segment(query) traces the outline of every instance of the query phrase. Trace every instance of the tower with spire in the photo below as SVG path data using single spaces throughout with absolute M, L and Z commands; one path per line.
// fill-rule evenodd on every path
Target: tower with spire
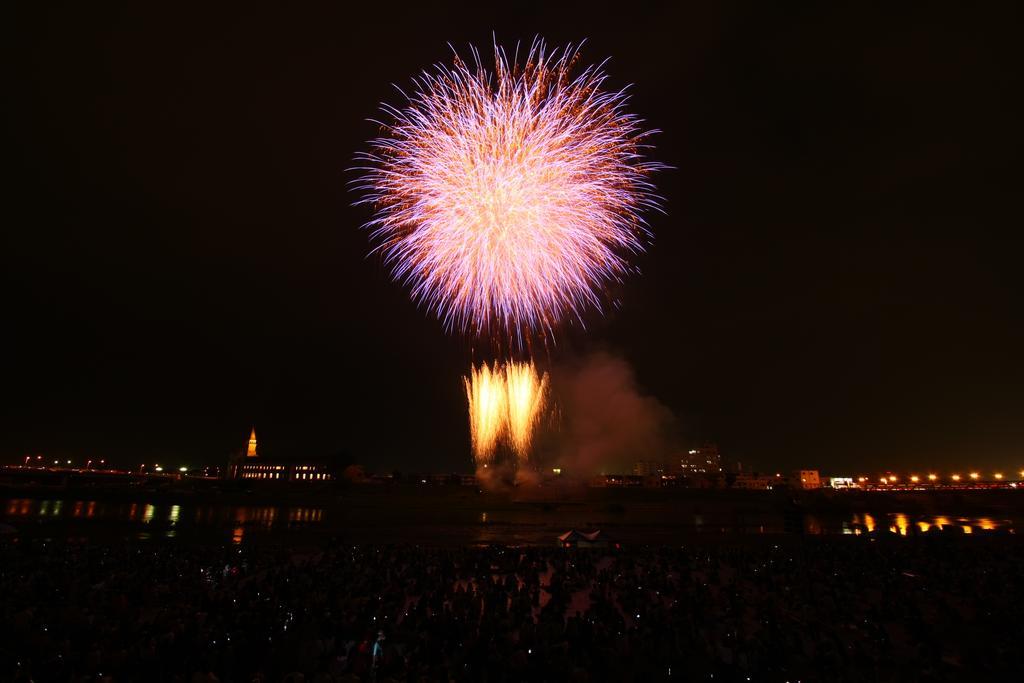
M 294 482 L 303 482 L 311 485 L 324 484 L 335 480 L 335 472 L 330 462 L 317 458 L 301 459 L 267 457 L 258 453 L 255 427 L 251 428 L 247 449 L 244 452 L 240 449 L 235 450 L 228 460 L 227 478 L 251 480 L 255 486 L 257 480 L 264 483 L 276 482 L 283 484 Z
M 253 426 L 250 436 L 246 456 L 250 458 L 257 457 L 257 441 L 255 432 L 255 428 Z

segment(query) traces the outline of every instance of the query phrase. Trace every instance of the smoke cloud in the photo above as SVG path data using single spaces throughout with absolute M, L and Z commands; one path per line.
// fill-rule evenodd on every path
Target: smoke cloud
M 552 370 L 552 387 L 557 407 L 556 428 L 551 430 L 551 442 L 544 448 L 553 464 L 576 476 L 587 476 L 600 473 L 631 472 L 633 463 L 639 460 L 663 460 L 673 452 L 675 420 L 671 411 L 654 397 L 644 394 L 639 387 L 631 366 L 623 359 L 606 352 L 599 352 L 577 361 Z

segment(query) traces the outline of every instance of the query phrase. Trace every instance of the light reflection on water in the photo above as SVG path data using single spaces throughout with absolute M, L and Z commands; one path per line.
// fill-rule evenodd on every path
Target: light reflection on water
M 197 505 L 193 513 L 181 504 L 161 505 L 149 503 L 109 503 L 81 500 L 68 501 L 66 508 L 63 500 L 17 498 L 0 502 L 0 511 L 13 522 L 20 518 L 32 517 L 90 519 L 112 522 L 129 522 L 135 524 L 179 527 L 183 524 L 199 527 L 223 526 L 232 529 L 232 540 L 240 543 L 247 527 L 268 530 L 288 526 L 318 524 L 324 521 L 324 509 L 319 507 L 301 506 L 239 506 Z M 136 538 L 147 539 L 154 535 L 149 531 L 141 530 L 136 533 Z M 179 535 L 174 527 L 161 534 L 168 538 L 174 538 Z
M 997 520 L 990 517 L 958 517 L 954 523 L 950 517 L 942 515 L 922 515 L 914 519 L 904 513 L 891 513 L 886 515 L 887 523 L 883 528 L 895 535 L 905 536 L 915 533 L 926 533 L 933 530 L 940 531 L 958 529 L 967 535 L 979 531 L 1004 531 L 1016 533 L 1012 520 Z M 849 521 L 841 522 L 841 533 L 857 535 L 875 532 L 878 527 L 875 517 L 869 514 L 852 514 Z M 805 526 L 805 533 L 821 533 L 813 530 L 821 527 L 816 523 L 808 522 Z
M 258 533 L 328 525 L 344 526 L 349 534 L 359 531 L 352 531 L 344 513 L 340 516 L 322 507 L 261 505 L 175 504 L 137 502 L 107 502 L 84 499 L 43 499 L 17 498 L 0 500 L 0 517 L 17 526 L 19 520 L 37 519 L 47 523 L 64 520 L 78 524 L 102 522 L 127 524 L 126 531 L 142 538 L 188 538 L 191 530 L 213 530 L 236 543 L 252 540 Z M 937 532 L 983 535 L 987 532 L 1015 533 L 1016 521 L 999 517 L 895 513 L 827 513 L 809 512 L 785 513 L 769 510 L 729 516 L 701 510 L 680 520 L 678 525 L 654 524 L 645 531 L 651 538 L 668 540 L 679 533 L 742 534 L 804 533 L 810 535 L 847 534 L 851 535 L 880 534 L 904 537 Z M 543 543 L 566 527 L 586 524 L 588 529 L 601 527 L 603 518 L 595 516 L 585 523 L 561 519 L 556 521 L 534 508 L 456 511 L 440 519 L 424 516 L 411 521 L 408 513 L 396 509 L 384 522 L 366 527 L 387 530 L 399 541 L 411 534 L 418 537 L 438 531 L 458 536 L 468 534 L 488 542 L 507 542 L 515 537 Z M 608 527 L 623 524 L 620 513 Z M 630 521 L 626 521 L 622 533 L 627 533 Z

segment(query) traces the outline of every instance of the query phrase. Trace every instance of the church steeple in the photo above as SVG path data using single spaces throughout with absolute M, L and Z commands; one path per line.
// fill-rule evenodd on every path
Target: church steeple
M 253 426 L 249 439 L 247 453 L 246 452 L 247 457 L 257 457 L 257 441 L 255 432 L 255 428 Z

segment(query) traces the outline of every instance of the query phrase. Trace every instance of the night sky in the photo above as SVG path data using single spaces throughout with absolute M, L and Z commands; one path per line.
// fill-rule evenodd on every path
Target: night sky
M 3 334 L 0 461 L 17 463 L 25 454 L 140 462 L 222 463 L 256 425 L 265 454 L 288 455 L 348 453 L 372 469 L 470 470 L 468 432 L 460 380 L 475 349 L 415 306 L 368 250 L 367 207 L 353 207 L 346 169 L 377 131 L 378 102 L 402 102 L 392 87 L 470 43 L 529 41 L 537 33 L 556 45 L 586 39 L 585 61 L 605 59 L 614 88 L 633 83 L 632 110 L 657 130 L 655 159 L 675 168 L 655 177 L 668 215 L 650 217 L 656 241 L 638 263 L 642 273 L 616 292 L 620 307 L 563 336 L 549 361 L 558 365 L 600 351 L 628 362 L 642 391 L 672 411 L 680 441 L 717 440 L 724 454 L 754 468 L 816 467 L 841 474 L 880 468 L 1024 468 L 1024 326 L 1021 215 L 1022 90 L 1016 73 L 1019 15 L 996 5 L 868 9 L 857 3 L 753 3 L 643 9 L 643 3 L 479 3 L 465 7 L 404 9 L 388 3 L 279 10 L 155 7 L 113 9 L 85 2 L 64 10 L 27 2 L 5 18 L 11 76 L 4 81 L 7 180 L 0 240 Z

